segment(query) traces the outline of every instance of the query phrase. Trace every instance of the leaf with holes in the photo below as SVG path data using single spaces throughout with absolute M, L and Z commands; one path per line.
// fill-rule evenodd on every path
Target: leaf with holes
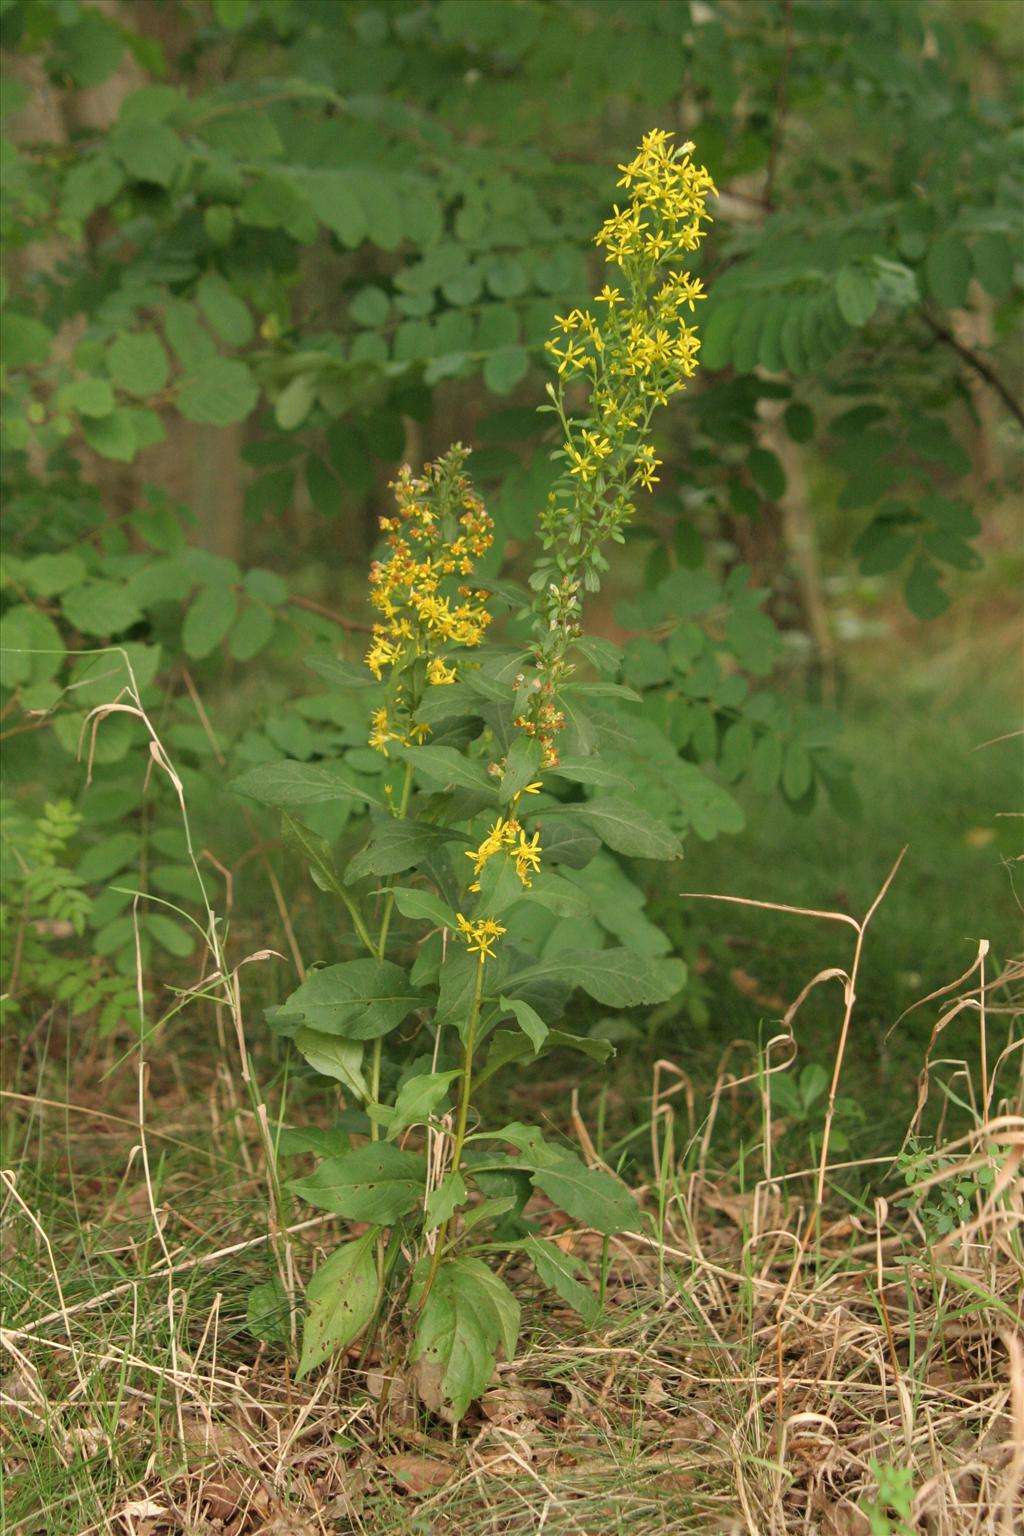
M 352 1221 L 366 1221 L 381 1225 L 391 1225 L 408 1212 L 421 1198 L 426 1180 L 426 1165 L 422 1156 L 402 1150 L 391 1143 L 379 1142 L 365 1145 L 351 1152 L 325 1160 L 309 1178 L 289 1181 L 289 1188 L 310 1204 Z
M 374 1315 L 379 1294 L 379 1288 L 375 1256 L 376 1229 L 372 1226 L 366 1233 L 336 1250 L 313 1275 L 307 1287 L 308 1310 L 303 1329 L 302 1351 L 298 1371 L 298 1380 L 334 1355 L 346 1349 L 368 1325 Z

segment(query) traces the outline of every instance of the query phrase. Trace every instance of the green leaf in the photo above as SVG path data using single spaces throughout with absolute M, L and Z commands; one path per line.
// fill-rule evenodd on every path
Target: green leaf
M 253 658 L 269 643 L 274 631 L 274 619 L 272 614 L 262 606 L 250 605 L 245 608 L 232 632 L 229 647 L 230 655 L 236 660 L 245 662 Z
M 506 985 L 520 990 L 527 982 L 553 977 L 581 988 L 597 1001 L 612 1008 L 647 1005 L 665 1001 L 682 989 L 686 978 L 686 969 L 682 962 L 634 954 L 621 946 L 602 950 L 566 950 L 558 952 L 508 977 Z
M 232 626 L 237 612 L 238 602 L 237 594 L 231 587 L 211 585 L 202 589 L 187 611 L 182 626 L 182 644 L 186 654 L 193 659 L 204 659 L 220 644 Z
M 237 30 L 243 25 L 247 18 L 250 8 L 250 0 L 213 0 L 213 10 L 217 21 L 228 30 Z
M 482 764 L 468 759 L 455 749 L 441 746 L 410 746 L 396 745 L 395 754 L 413 764 L 416 770 L 434 782 L 446 787 L 451 785 L 494 794 L 496 785 Z
M 504 1127 L 499 1137 L 520 1148 L 533 1172 L 531 1182 L 561 1210 L 573 1219 L 607 1236 L 639 1228 L 640 1214 L 635 1198 L 614 1176 L 602 1170 L 588 1168 L 571 1150 L 546 1144 L 539 1133 L 531 1128 L 512 1125 Z
M 59 631 L 51 619 L 39 609 L 29 604 L 23 604 L 7 609 L 0 627 L 0 685 L 6 688 L 18 687 L 26 683 L 38 684 L 47 681 L 58 672 L 64 660 L 64 644 Z M 78 723 L 73 726 L 74 741 L 68 750 L 77 751 Z
M 445 1099 L 452 1082 L 463 1075 L 460 1068 L 440 1073 L 419 1074 L 406 1080 L 398 1092 L 394 1106 L 370 1105 L 367 1111 L 371 1119 L 386 1126 L 388 1141 L 392 1140 L 414 1124 L 426 1124 Z
M 376 680 L 362 662 L 354 663 L 330 656 L 311 655 L 305 658 L 305 664 L 332 685 L 345 689 L 353 687 L 363 688 L 376 685 Z
M 529 355 L 525 348 L 520 346 L 506 346 L 493 351 L 486 359 L 483 371 L 484 382 L 489 390 L 496 395 L 506 395 L 520 382 L 527 372 L 529 364 Z
M 772 731 L 767 731 L 761 736 L 756 745 L 751 760 L 750 771 L 751 781 L 755 790 L 763 794 L 772 792 L 777 786 L 782 769 L 783 749 L 781 738 Z
M 200 308 L 214 331 L 230 346 L 243 347 L 251 341 L 254 333 L 253 321 L 247 306 L 230 285 L 217 273 L 208 272 L 200 279 L 197 289 L 197 297 Z
M 275 406 L 275 420 L 281 431 L 292 432 L 305 421 L 316 401 L 318 385 L 318 378 L 315 373 L 306 371 L 292 378 L 278 397 Z
M 143 615 L 124 584 L 119 581 L 96 579 L 65 591 L 61 599 L 61 610 L 66 620 L 84 635 L 104 637 L 121 633 L 141 620 Z
M 302 1349 L 297 1376 L 299 1380 L 332 1356 L 346 1349 L 370 1323 L 375 1313 L 379 1294 L 375 1249 L 378 1233 L 372 1226 L 365 1234 L 337 1249 L 312 1276 L 307 1288 L 308 1312 L 304 1323 Z
M 747 466 L 754 481 L 768 498 L 777 501 L 786 493 L 786 475 L 778 456 L 766 448 L 756 447 L 750 451 L 747 460 Z
M 851 327 L 862 327 L 874 314 L 878 302 L 879 280 L 877 270 L 861 264 L 847 263 L 837 272 L 835 284 L 837 304 L 842 317 Z
M 597 798 L 573 806 L 573 813 L 596 833 L 606 845 L 627 856 L 666 860 L 681 857 L 682 848 L 677 837 L 669 828 L 636 805 L 625 801 Z
M 98 378 L 81 378 L 62 386 L 57 393 L 58 407 L 64 411 L 75 410 L 85 417 L 103 417 L 111 414 L 115 404 L 113 392 L 107 380 Z
M 561 759 L 556 767 L 544 770 L 545 774 L 549 773 L 572 782 L 587 784 L 602 788 L 633 790 L 635 785 L 623 775 L 605 766 L 596 759 L 566 757 Z
M 157 123 L 120 124 L 110 136 L 110 147 L 133 180 L 168 187 L 187 158 L 185 151 L 177 136 L 166 124 Z
M 507 755 L 506 766 L 498 791 L 499 800 L 505 805 L 522 793 L 528 785 L 536 781 L 540 768 L 542 749 L 540 743 L 520 733 L 514 740 Z
M 562 863 L 569 868 L 580 869 L 585 867 L 600 850 L 600 839 L 580 822 L 569 817 L 546 821 L 543 830 L 544 859 L 548 863 Z
M 410 1354 L 411 1361 L 435 1367 L 439 1374 L 438 1411 L 455 1423 L 463 1417 L 470 1404 L 486 1390 L 494 1370 L 497 1348 L 502 1346 L 507 1360 L 513 1360 L 520 1327 L 520 1307 L 503 1281 L 479 1258 L 443 1259 L 424 1302 L 424 1279 L 418 1275 L 409 1300 L 414 1310 L 421 1305 Z
M 468 1197 L 467 1187 L 461 1173 L 450 1170 L 444 1177 L 439 1185 L 432 1190 L 427 1198 L 425 1209 L 424 1230 L 428 1232 L 448 1221 L 455 1211 L 465 1203 Z
M 533 1048 L 534 1055 L 540 1050 L 549 1034 L 548 1027 L 540 1016 L 530 1004 L 520 999 L 501 996 L 498 1003 L 502 1010 L 511 1012 Z
M 264 1342 L 282 1345 L 287 1345 L 289 1341 L 289 1329 L 288 1322 L 291 1309 L 287 1296 L 277 1279 L 255 1286 L 249 1293 L 247 1304 L 246 1327 L 252 1336 Z
M 971 252 L 974 274 L 990 295 L 997 300 L 1004 299 L 1013 287 L 1014 263 L 1014 249 L 1008 237 L 999 233 L 983 233 L 975 243 Z
M 353 320 L 360 326 L 378 328 L 386 324 L 391 314 L 391 300 L 382 288 L 373 285 L 364 287 L 349 300 L 349 312 Z
M 199 370 L 216 358 L 216 346 L 212 339 L 199 322 L 195 309 L 192 305 L 182 300 L 168 300 L 164 312 L 163 325 L 166 338 L 172 350 L 183 368 L 192 372 Z
M 97 418 L 83 417 L 81 421 L 82 435 L 89 446 L 102 456 L 118 462 L 132 463 L 139 446 L 130 410 L 120 409 L 106 416 Z
M 153 912 L 147 914 L 144 920 L 144 928 L 160 946 L 178 958 L 184 958 L 193 953 L 196 941 L 194 933 L 163 913 Z
M 112 202 L 123 186 L 125 179 L 123 170 L 109 155 L 101 151 L 73 164 L 64 178 L 60 193 L 60 208 L 65 217 L 84 221 L 98 208 Z
M 368 844 L 351 859 L 345 872 L 345 883 L 350 884 L 368 875 L 391 875 L 401 873 L 418 865 L 445 842 L 454 840 L 468 842 L 463 834 L 453 829 L 388 817 L 379 821 L 374 827 Z
M 701 365 L 713 371 L 723 368 L 731 361 L 734 335 L 744 307 L 741 301 L 733 299 L 714 303 L 710 313 L 701 325 Z
M 815 428 L 815 418 L 810 408 L 802 402 L 793 402 L 786 409 L 784 416 L 784 423 L 788 434 L 792 441 L 802 444 L 812 440 Z
M 259 400 L 259 389 L 248 367 L 240 361 L 214 356 L 196 366 L 180 387 L 178 395 L 178 407 L 182 415 L 193 422 L 224 426 L 246 419 Z
M 337 1080 L 364 1102 L 370 1098 L 369 1089 L 362 1072 L 364 1049 L 363 1043 L 334 1036 L 304 1026 L 298 1028 L 293 1037 L 294 1044 L 309 1064 L 320 1074 Z
M 231 781 L 230 788 L 236 793 L 269 805 L 284 806 L 320 804 L 336 800 L 357 799 L 370 804 L 379 804 L 375 798 L 348 780 L 343 764 L 330 762 L 303 763 L 287 760 L 261 764 L 243 773 Z
M 3 347 L 4 361 L 9 368 L 29 367 L 44 364 L 48 359 L 53 337 L 49 329 L 33 316 L 8 312 L 3 316 Z
M 781 779 L 783 791 L 787 799 L 794 802 L 800 800 L 810 787 L 812 779 L 812 767 L 810 758 L 804 747 L 798 742 L 791 742 L 786 750 Z
M 319 171 L 306 176 L 303 186 L 308 202 L 319 221 L 336 235 L 341 244 L 351 249 L 359 245 L 366 236 L 368 228 L 368 219 L 349 175 L 342 171 Z
M 110 375 L 116 385 L 130 394 L 141 397 L 157 394 L 166 386 L 169 376 L 169 366 L 166 354 L 157 336 L 151 332 L 120 333 L 107 351 L 107 364 Z
M 51 597 L 81 584 L 86 575 L 86 565 L 78 554 L 69 551 L 57 554 L 41 554 L 28 561 L 22 569 L 22 578 L 30 592 L 43 597 Z
M 422 1156 L 400 1149 L 391 1143 L 376 1142 L 324 1161 L 309 1178 L 289 1181 L 289 1188 L 310 1204 L 352 1221 L 366 1221 L 381 1225 L 392 1225 L 422 1199 L 426 1178 L 426 1164 Z
M 940 237 L 929 249 L 925 263 L 925 272 L 930 292 L 937 301 L 947 308 L 959 308 L 965 305 L 971 274 L 971 255 L 964 241 L 956 234 L 947 234 Z
M 528 899 L 537 903 L 561 917 L 586 917 L 590 915 L 591 904 L 588 896 L 573 883 L 548 870 L 544 870 L 533 876 Z
M 939 569 L 934 563 L 923 556 L 919 556 L 915 561 L 906 580 L 904 591 L 908 607 L 921 620 L 928 621 L 941 615 L 949 607 L 950 597 L 941 586 Z
M 288 587 L 282 578 L 274 572 L 258 568 L 251 568 L 244 577 L 244 586 L 253 597 L 272 607 L 280 606 L 288 600 Z
M 585 1266 L 570 1254 L 564 1252 L 555 1244 L 531 1234 L 524 1240 L 523 1248 L 532 1261 L 542 1283 L 557 1294 L 562 1300 L 580 1315 L 588 1326 L 594 1326 L 600 1314 L 600 1304 L 594 1292 L 577 1278 L 581 1273 L 586 1274 Z
M 380 1037 L 399 1025 L 423 1000 L 412 991 L 406 971 L 392 962 L 358 959 L 312 971 L 304 982 L 282 1005 L 278 1019 L 281 1030 L 302 1024 L 323 1034 L 342 1035 L 349 1040 L 362 1040 Z
M 394 887 L 395 902 L 403 916 L 413 919 L 426 919 L 438 927 L 455 929 L 456 925 L 455 915 L 450 908 L 433 893 L 419 888 Z

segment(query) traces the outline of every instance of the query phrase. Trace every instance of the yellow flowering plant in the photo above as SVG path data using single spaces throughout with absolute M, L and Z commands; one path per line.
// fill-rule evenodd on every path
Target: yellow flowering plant
M 574 681 L 574 646 L 585 659 L 581 595 L 599 584 L 606 542 L 619 539 L 634 510 L 632 498 L 658 481 L 650 423 L 696 369 L 698 341 L 689 319 L 702 288 L 680 266 L 702 237 L 711 178 L 666 134 L 655 130 L 622 172 L 629 202 L 606 221 L 596 239 L 618 274 L 590 308 L 559 317 L 548 350 L 558 373 L 549 391 L 563 472 L 540 519 L 532 640 L 525 648 L 493 639 L 492 612 L 508 595 L 481 571 L 493 541 L 491 520 L 467 473 L 468 451 L 458 444 L 418 475 L 403 467 L 394 484 L 395 511 L 380 521 L 385 550 L 368 577 L 374 623 L 362 667 L 327 659 L 317 667 L 333 683 L 366 690 L 366 741 L 384 769 L 380 794 L 346 762 L 264 764 L 235 781 L 238 791 L 283 809 L 287 839 L 305 855 L 317 885 L 341 899 L 363 954 L 313 970 L 269 1020 L 317 1072 L 335 1080 L 347 1106 L 346 1128 L 318 1138 L 326 1155 L 311 1175 L 291 1181 L 293 1193 L 356 1227 L 309 1281 L 300 1370 L 306 1373 L 373 1336 L 392 1365 L 404 1363 L 425 1404 L 455 1421 L 487 1386 L 499 1350 L 514 1357 L 520 1306 L 495 1265 L 495 1255 L 514 1253 L 589 1323 L 599 1315 L 595 1289 L 584 1267 L 541 1233 L 524 1208 L 536 1190 L 570 1223 L 609 1236 L 641 1222 L 635 1199 L 616 1178 L 519 1121 L 489 1129 L 478 1118 L 478 1090 L 497 1073 L 563 1049 L 606 1061 L 609 1042 L 565 1028 L 566 1002 L 576 988 L 611 1010 L 663 1002 L 681 989 L 686 969 L 648 946 L 594 943 L 587 868 L 605 846 L 630 857 L 675 858 L 681 851 L 675 834 L 636 805 L 630 786 L 600 762 L 599 737 L 580 728 L 579 696 L 602 686 Z M 302 806 L 341 800 L 363 802 L 365 839 L 339 875 L 329 845 L 298 818 Z M 383 1316 L 403 1324 L 381 1331 Z

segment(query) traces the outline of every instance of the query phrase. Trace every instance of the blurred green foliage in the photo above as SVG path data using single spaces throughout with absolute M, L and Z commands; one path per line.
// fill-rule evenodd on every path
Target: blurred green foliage
M 741 531 L 776 518 L 792 462 L 829 463 L 861 571 L 900 574 L 909 607 L 923 619 L 945 610 L 948 572 L 976 568 L 979 521 L 966 485 L 977 382 L 1018 421 L 1002 358 L 1019 317 L 1020 120 L 1009 104 L 1009 46 L 990 7 L 856 0 L 532 0 L 365 4 L 349 0 L 182 0 L 153 17 L 66 0 L 3 0 L 4 110 L 17 129 L 4 141 L 2 230 L 10 271 L 3 288 L 4 610 L 3 694 L 12 787 L 34 806 L 68 794 L 85 818 L 74 839 L 93 950 L 126 974 L 135 966 L 131 885 L 175 904 L 190 899 L 173 786 L 146 774 L 150 738 L 137 716 L 89 712 L 132 697 L 156 720 L 211 852 L 254 842 L 222 791 L 228 773 L 274 759 L 339 758 L 364 776 L 380 770 L 366 748 L 364 711 L 330 689 L 296 700 L 294 657 L 338 651 L 339 629 L 365 618 L 310 599 L 296 560 L 308 527 L 363 559 L 385 480 L 408 451 L 437 452 L 453 434 L 479 445 L 472 467 L 498 523 L 500 556 L 513 567 L 554 474 L 539 399 L 550 317 L 583 299 L 601 268 L 589 236 L 607 211 L 607 171 L 656 122 L 693 137 L 722 194 L 699 270 L 711 297 L 698 316 L 704 341 L 700 384 L 667 429 L 663 483 L 632 536 L 644 583 L 615 614 L 629 636 L 607 675 L 643 693 L 643 707 L 611 698 L 605 713 L 627 771 L 644 773 L 643 797 L 678 829 L 707 839 L 744 825 L 730 787 L 743 779 L 806 811 L 820 786 L 847 815 L 857 810 L 832 711 L 805 708 L 766 687 L 802 614 L 782 613 L 735 549 Z M 213 553 L 211 528 L 159 486 L 159 452 L 192 453 L 190 430 L 235 432 L 245 467 L 245 529 L 231 553 Z M 146 920 L 141 941 L 179 959 L 193 947 L 185 920 L 163 907 Z M 57 88 L 67 132 L 34 127 L 32 80 Z M 343 839 L 353 812 L 350 801 L 318 808 L 317 832 Z M 87 793 L 73 759 L 82 743 L 92 769 Z M 964 339 L 964 313 L 978 316 L 984 340 Z M 22 902 L 26 874 L 12 872 L 7 898 Z M 108 87 L 114 115 L 88 107 Z

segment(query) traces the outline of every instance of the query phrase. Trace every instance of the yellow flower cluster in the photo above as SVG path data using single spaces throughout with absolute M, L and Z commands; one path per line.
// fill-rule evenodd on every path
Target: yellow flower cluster
M 705 201 L 716 190 L 706 169 L 691 161 L 692 143 L 675 146 L 669 133 L 654 129 L 644 137 L 635 159 L 620 167 L 629 202 L 605 221 L 595 239 L 622 274 L 617 285 L 605 283 L 592 308 L 577 308 L 557 317 L 547 349 L 557 365 L 558 379 L 547 387 L 563 432 L 561 451 L 566 471 L 538 516 L 546 556 L 534 574 L 539 619 L 533 653 L 536 675 L 518 680 L 526 696 L 515 725 L 541 743 L 545 767 L 558 765 L 557 736 L 566 721 L 558 705 L 560 689 L 573 670 L 566 653 L 580 635 L 583 591 L 597 591 L 607 564 L 600 550 L 609 539 L 622 541 L 622 529 L 636 513 L 631 497 L 637 487 L 653 492 L 661 463 L 650 440 L 652 417 L 696 372 L 700 342 L 687 317 L 704 294 L 701 282 L 682 269 L 684 260 L 701 245 L 708 216 Z
M 570 473 L 586 486 L 603 475 L 605 485 L 620 477 L 651 490 L 656 483 L 654 450 L 639 448 L 635 440 L 647 431 L 654 407 L 665 405 L 696 371 L 699 340 L 694 329 L 686 324 L 681 313 L 705 296 L 700 281 L 672 265 L 697 249 L 703 237 L 707 195 L 716 191 L 709 173 L 691 161 L 692 143 L 674 147 L 669 133 L 652 129 L 632 162 L 619 167 L 631 201 L 605 222 L 595 239 L 606 251 L 606 259 L 619 265 L 631 298 L 625 301 L 619 288 L 606 285 L 598 297 L 606 311 L 599 321 L 585 308 L 556 318 L 556 335 L 545 344 L 565 382 L 584 374 L 590 379 L 592 423 L 576 432 L 570 428 L 563 447 Z
M 507 930 L 492 919 L 468 920 L 459 912 L 457 918 L 459 929 L 466 941 L 469 953 L 479 953 L 482 959 L 494 956 L 493 945 Z
M 484 604 L 490 593 L 468 584 L 476 562 L 491 547 L 493 523 L 462 469 L 469 452 L 457 444 L 418 477 L 405 465 L 393 484 L 399 516 L 379 519 L 390 551 L 387 560 L 374 562 L 370 571 L 371 602 L 380 615 L 364 661 L 379 681 L 388 669 L 395 682 L 391 702 L 374 713 L 369 744 L 387 756 L 387 742 L 422 740 L 428 727 L 414 722 L 416 685 L 442 686 L 456 682 L 456 670 L 441 653 L 448 647 L 475 647 L 481 643 L 491 619 Z M 422 657 L 426 664 L 418 680 L 406 678 L 408 664 Z
M 529 875 L 540 870 L 541 849 L 539 835 L 536 831 L 528 840 L 519 821 L 514 816 L 507 819 L 499 818 L 476 850 L 467 851 L 465 856 L 474 861 L 474 874 L 478 877 L 490 859 L 497 853 L 506 852 L 512 857 L 518 877 L 525 888 L 529 888 L 532 883 Z M 468 888 L 475 892 L 480 890 L 480 883 L 478 879 Z

